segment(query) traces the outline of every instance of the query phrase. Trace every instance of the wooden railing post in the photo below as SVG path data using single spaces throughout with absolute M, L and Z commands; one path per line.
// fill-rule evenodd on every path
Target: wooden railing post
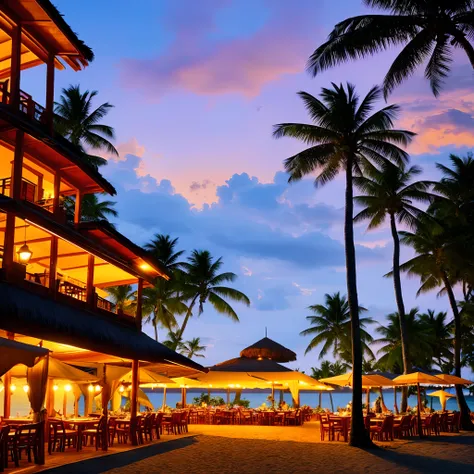
M 21 61 L 21 45 L 22 29 L 21 25 L 17 25 L 13 28 L 12 35 L 11 67 L 10 77 L 11 83 L 10 88 L 11 98 L 10 102 L 13 107 L 18 108 L 20 103 L 20 83 Z
M 138 280 L 137 297 L 137 303 L 135 319 L 136 320 L 136 324 L 138 331 L 141 331 L 142 327 L 142 310 L 143 282 L 143 278 L 139 278 Z
M 75 224 L 79 224 L 81 219 L 82 205 L 82 195 L 79 190 L 77 190 L 75 200 L 74 225 Z
M 46 108 L 45 106 L 46 114 L 46 122 L 48 127 L 51 134 L 53 133 L 54 121 L 54 79 L 55 69 L 54 65 L 55 59 L 55 55 L 50 53 L 48 57 L 47 64 L 46 90 Z
M 137 406 L 138 400 L 139 366 L 139 360 L 132 360 L 132 381 L 131 392 L 130 415 L 130 431 L 131 443 L 134 447 L 138 445 L 137 430 Z
M 11 187 L 11 197 L 17 200 L 21 199 L 23 164 L 24 138 L 24 132 L 21 130 L 17 130 L 16 135 L 13 166 L 12 168 Z
M 50 256 L 49 281 L 49 291 L 52 296 L 56 298 L 57 290 L 58 290 L 57 285 L 57 272 L 58 250 L 58 237 L 51 235 Z
M 95 302 L 95 290 L 93 285 L 94 279 L 94 255 L 90 254 L 88 256 L 88 268 L 87 277 L 86 298 L 87 304 L 92 308 L 94 308 Z

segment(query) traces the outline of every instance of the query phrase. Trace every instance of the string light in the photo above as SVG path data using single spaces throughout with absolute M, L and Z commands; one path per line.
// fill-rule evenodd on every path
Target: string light
M 53 389 L 55 391 L 57 391 L 59 387 L 58 386 L 57 384 L 54 384 Z
M 95 388 L 95 392 L 100 392 L 101 388 L 101 387 L 100 385 L 96 385 Z
M 120 385 L 119 390 L 120 393 L 123 393 L 125 389 L 126 388 L 122 385 Z
M 16 388 L 16 385 L 12 384 L 10 386 L 10 392 L 13 392 L 11 393 L 15 392 Z
M 65 385 L 64 389 L 66 392 L 70 392 L 72 388 L 70 384 L 66 384 L 68 385 Z
M 91 383 L 88 387 L 88 391 L 91 392 L 95 391 L 94 390 L 94 387 Z
M 29 384 L 28 386 L 27 384 L 23 386 L 23 389 L 25 393 L 28 393 L 29 391 Z

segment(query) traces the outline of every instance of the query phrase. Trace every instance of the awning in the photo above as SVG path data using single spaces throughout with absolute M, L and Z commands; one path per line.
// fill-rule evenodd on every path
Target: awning
M 35 359 L 46 355 L 49 351 L 40 347 L 30 345 L 11 340 L 0 338 L 0 376 L 2 376 L 13 367 L 18 364 L 23 364 L 31 368 L 35 363 Z
M 241 357 L 256 359 L 269 359 L 278 362 L 285 362 L 296 361 L 296 353 L 267 337 L 263 338 L 240 352 Z
M 204 367 L 162 345 L 143 333 L 138 331 L 133 327 L 114 319 L 113 315 L 108 316 L 74 307 L 28 291 L 24 289 L 5 282 L 0 282 L 0 299 L 1 303 L 0 318 L 0 329 L 33 337 L 66 344 L 131 360 L 136 359 L 149 362 L 173 364 L 186 367 L 200 372 L 207 372 Z

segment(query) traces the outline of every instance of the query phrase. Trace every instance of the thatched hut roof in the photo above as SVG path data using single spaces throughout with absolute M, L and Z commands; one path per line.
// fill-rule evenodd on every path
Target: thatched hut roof
M 218 364 L 209 368 L 211 372 L 215 371 L 236 372 L 292 372 L 292 369 L 283 366 L 272 360 L 266 359 L 261 360 L 242 357 L 238 358 L 234 358 Z
M 267 337 L 263 338 L 240 352 L 240 356 L 253 359 L 270 359 L 279 362 L 287 362 L 296 361 L 296 353 Z

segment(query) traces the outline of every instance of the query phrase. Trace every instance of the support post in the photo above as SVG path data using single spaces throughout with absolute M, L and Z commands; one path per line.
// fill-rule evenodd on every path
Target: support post
M 74 224 L 79 224 L 81 220 L 82 206 L 82 196 L 79 190 L 76 192 L 75 205 L 74 220 Z
M 57 290 L 57 280 L 56 276 L 57 272 L 58 250 L 58 238 L 54 235 L 51 236 L 50 255 L 49 282 L 49 291 L 51 295 L 56 296 Z
M 95 301 L 94 278 L 94 262 L 95 260 L 94 255 L 90 254 L 88 256 L 88 269 L 87 276 L 86 299 L 87 303 L 91 308 L 95 308 Z
M 51 53 L 48 55 L 47 64 L 46 91 L 46 123 L 51 134 L 53 133 L 53 121 L 54 113 L 53 115 L 54 99 L 54 77 L 55 69 L 54 65 L 55 59 L 55 55 Z
M 138 280 L 137 297 L 136 318 L 135 316 L 136 321 L 136 325 L 139 332 L 142 328 L 142 306 L 143 284 L 143 280 L 144 279 L 140 278 Z
M 107 382 L 106 364 L 103 364 L 103 373 L 102 396 L 102 407 L 104 420 L 104 424 L 102 430 L 101 437 L 102 435 L 102 451 L 107 451 L 108 449 L 109 432 L 108 431 L 108 406 L 109 400 L 112 395 L 110 392 L 111 388 Z
M 417 423 L 419 434 L 419 438 L 423 438 L 424 437 L 423 432 L 421 416 L 421 409 L 422 405 L 421 400 L 420 385 L 421 384 L 417 383 Z
M 17 25 L 13 28 L 12 35 L 11 67 L 10 77 L 11 85 L 10 84 L 11 104 L 13 107 L 18 108 L 20 103 L 20 85 L 21 63 L 21 43 L 22 29 L 21 25 Z
M 137 415 L 138 393 L 138 387 L 139 379 L 138 375 L 139 369 L 139 360 L 132 360 L 132 383 L 131 392 L 130 415 L 130 428 L 131 444 L 135 446 L 138 445 L 137 430 Z
M 6 372 L 4 376 L 4 418 L 9 418 L 11 414 L 11 393 L 10 389 L 11 383 L 11 377 L 10 372 Z M 7 335 L 8 339 L 14 340 L 14 333 L 8 332 Z
M 59 215 L 60 209 L 60 193 L 61 177 L 59 173 L 60 172 L 56 172 L 54 177 L 53 206 L 53 212 L 56 219 Z
M 14 199 L 19 200 L 22 198 L 22 177 L 23 165 L 24 143 L 24 132 L 21 130 L 17 130 L 16 135 L 13 166 L 12 168 L 11 187 L 11 192 L 10 196 Z
M 15 260 L 14 256 L 15 254 L 15 214 L 11 212 L 7 212 L 5 235 L 4 241 L 3 264 L 3 268 L 7 270 L 10 268 Z

